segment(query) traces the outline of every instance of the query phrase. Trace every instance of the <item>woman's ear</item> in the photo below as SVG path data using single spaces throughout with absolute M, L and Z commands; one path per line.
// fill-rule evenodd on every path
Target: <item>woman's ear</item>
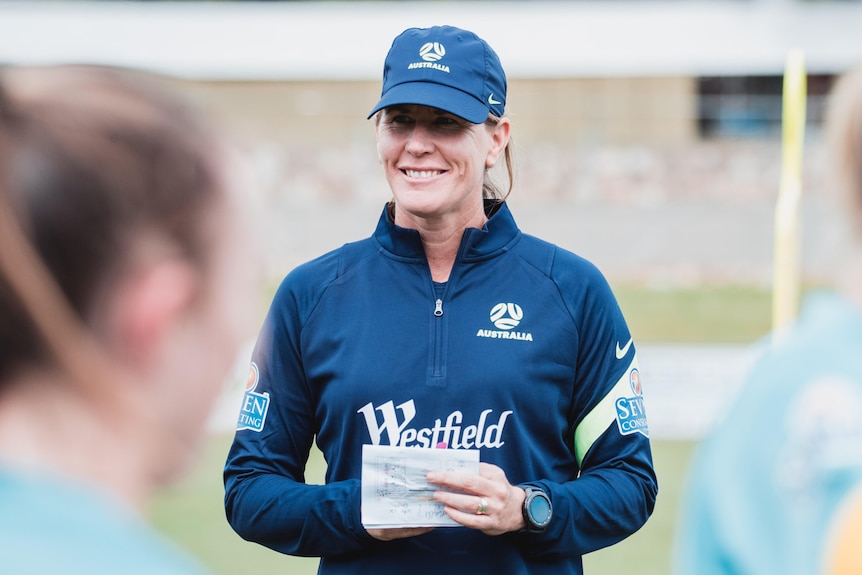
M 485 166 L 490 169 L 494 166 L 505 149 L 509 141 L 511 124 L 507 117 L 502 117 L 498 121 L 491 131 L 491 142 L 485 162 Z
M 198 276 L 188 263 L 177 259 L 158 261 L 132 273 L 114 293 L 113 317 L 109 319 L 109 341 L 106 347 L 113 349 L 123 358 L 134 366 L 145 369 L 156 360 L 173 327 L 183 321 L 184 316 L 194 303 L 199 286 Z

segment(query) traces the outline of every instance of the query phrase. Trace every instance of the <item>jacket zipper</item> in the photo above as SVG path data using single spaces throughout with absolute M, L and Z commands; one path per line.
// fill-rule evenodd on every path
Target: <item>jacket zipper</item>
M 436 298 L 435 305 L 433 313 L 435 317 L 434 326 L 433 355 L 433 363 L 431 367 L 431 378 L 439 378 L 443 376 L 442 366 L 443 362 L 443 327 L 442 323 L 443 309 L 443 302 L 441 298 Z

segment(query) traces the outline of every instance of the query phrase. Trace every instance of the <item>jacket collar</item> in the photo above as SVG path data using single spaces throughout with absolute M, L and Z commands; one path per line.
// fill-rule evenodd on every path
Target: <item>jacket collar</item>
M 492 200 L 485 200 L 485 210 L 489 218 L 482 228 L 466 228 L 463 234 L 459 251 L 459 261 L 477 261 L 495 256 L 505 251 L 519 239 L 521 233 L 505 202 L 499 203 Z M 384 207 L 373 236 L 385 251 L 399 257 L 425 260 L 424 250 L 418 231 L 398 226 L 391 220 L 387 203 Z

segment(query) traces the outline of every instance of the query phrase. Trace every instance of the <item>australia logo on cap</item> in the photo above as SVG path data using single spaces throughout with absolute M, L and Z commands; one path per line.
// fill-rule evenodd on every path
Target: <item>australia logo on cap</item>
M 244 430 L 248 430 L 259 432 L 263 430 L 270 401 L 270 397 L 269 393 L 257 393 L 253 391 L 259 382 L 259 370 L 257 364 L 252 362 L 241 407 L 237 425 L 237 431 Z
M 615 405 L 619 430 L 622 435 L 627 435 L 635 433 L 640 433 L 649 438 L 649 431 L 644 406 L 642 391 L 642 386 L 638 369 L 634 367 L 629 374 L 629 381 L 634 397 L 621 397 L 616 400 Z
M 419 51 L 419 56 L 424 61 L 410 63 L 407 69 L 429 68 L 438 70 L 446 73 L 450 72 L 449 67 L 444 64 L 437 63 L 445 56 L 446 52 L 445 47 L 441 44 L 437 42 L 428 42 L 423 44 Z
M 446 51 L 444 46 L 437 42 L 427 42 L 419 50 L 420 57 L 424 60 L 430 62 L 435 62 L 440 60 L 445 55 Z

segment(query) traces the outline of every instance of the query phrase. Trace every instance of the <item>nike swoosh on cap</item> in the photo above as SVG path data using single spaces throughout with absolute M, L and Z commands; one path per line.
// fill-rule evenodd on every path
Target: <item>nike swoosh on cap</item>
M 499 104 L 503 103 L 502 102 L 495 100 L 494 97 L 493 93 L 489 94 L 488 103 L 494 105 Z
M 616 343 L 616 358 L 621 359 L 626 356 L 631 345 L 633 341 L 631 337 L 629 339 L 623 348 L 620 348 L 619 342 Z

